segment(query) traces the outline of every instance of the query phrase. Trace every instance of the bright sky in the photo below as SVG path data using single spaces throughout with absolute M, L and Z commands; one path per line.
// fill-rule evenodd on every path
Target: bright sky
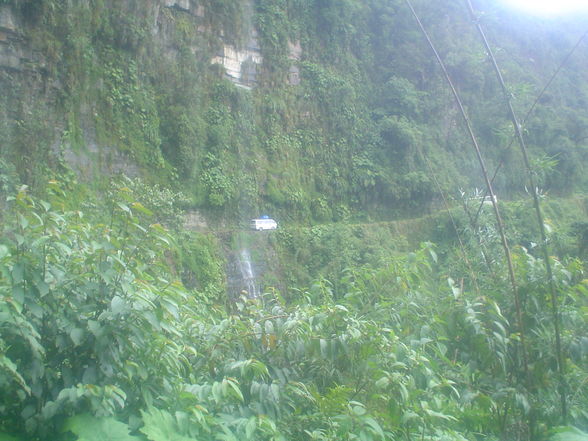
M 559 15 L 577 12 L 588 12 L 588 0 L 502 0 L 503 3 L 508 4 L 518 9 L 526 11 L 538 15 Z

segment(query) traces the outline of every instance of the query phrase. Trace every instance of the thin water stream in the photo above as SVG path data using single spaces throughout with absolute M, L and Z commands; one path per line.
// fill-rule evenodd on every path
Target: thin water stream
M 249 220 L 258 216 L 258 201 L 251 195 L 259 193 L 250 171 L 256 169 L 253 159 L 259 153 L 255 151 L 258 145 L 257 135 L 253 129 L 256 110 L 250 90 L 255 86 L 256 77 L 255 73 L 256 67 L 262 60 L 253 19 L 254 11 L 254 0 L 249 0 L 243 3 L 241 27 L 241 34 L 244 38 L 241 44 L 234 47 L 236 64 L 225 64 L 228 78 L 240 88 L 238 98 L 231 104 L 237 128 L 232 148 L 236 148 L 239 162 L 235 177 L 239 189 L 237 197 L 237 219 L 243 225 L 249 225 Z M 258 233 L 252 235 L 237 231 L 232 236 L 232 242 L 227 261 L 227 295 L 233 299 L 245 295 L 249 298 L 258 298 L 261 293 L 261 280 L 263 276 L 264 261 L 263 241 Z M 230 73 L 228 68 L 237 69 L 237 72 Z
M 257 283 L 249 250 L 245 248 L 240 251 L 238 262 L 238 266 L 247 295 L 250 298 L 255 298 L 259 297 L 260 293 L 259 287 Z

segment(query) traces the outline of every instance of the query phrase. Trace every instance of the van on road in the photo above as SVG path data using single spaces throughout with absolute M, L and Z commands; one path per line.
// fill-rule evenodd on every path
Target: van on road
M 259 231 L 268 230 L 273 230 L 277 229 L 277 222 L 274 220 L 270 218 L 260 218 L 256 219 L 251 219 L 250 224 L 251 229 Z

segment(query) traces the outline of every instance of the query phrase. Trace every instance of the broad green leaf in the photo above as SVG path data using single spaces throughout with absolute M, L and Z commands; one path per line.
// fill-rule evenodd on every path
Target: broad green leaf
M 249 439 L 253 439 L 252 437 L 256 430 L 257 430 L 258 422 L 257 417 L 250 417 L 246 425 L 246 438 Z
M 63 256 L 70 256 L 72 253 L 72 249 L 67 245 L 61 242 L 58 242 L 54 244 L 54 247 L 59 250 L 60 250 Z
M 454 421 L 458 420 L 456 418 L 450 415 L 448 415 L 426 408 L 428 409 L 424 409 L 425 413 L 430 416 L 446 420 L 450 420 Z
M 385 439 L 385 436 L 383 431 L 379 423 L 374 419 L 370 417 L 366 418 L 364 418 L 363 421 L 366 425 L 370 427 L 372 431 L 376 434 L 383 440 Z
M 23 244 L 24 244 L 25 238 L 24 236 L 17 233 L 14 233 L 14 237 L 16 241 L 19 246 Z
M 351 407 L 353 414 L 357 416 L 362 416 L 366 414 L 366 408 L 360 405 L 355 405 Z
M 133 222 L 134 223 L 131 223 L 132 226 L 140 231 L 142 232 L 140 233 L 146 234 L 148 230 L 141 225 Z
M 132 206 L 132 208 L 148 216 L 152 216 L 153 214 L 153 212 L 145 207 L 139 202 L 134 202 L 131 206 Z
M 78 387 L 72 387 L 61 390 L 57 397 L 56 401 L 60 401 L 67 400 L 71 402 L 76 402 L 79 398 L 83 396 L 85 391 L 81 385 Z
M 327 352 L 328 350 L 327 345 L 328 347 L 328 342 L 324 339 L 321 338 L 319 341 L 321 356 L 327 358 L 328 358 L 328 354 Z
M 19 305 L 23 305 L 25 297 L 25 292 L 23 287 L 21 286 L 14 286 L 12 290 L 12 295 L 14 299 Z
M 19 226 L 24 230 L 25 229 L 28 227 L 29 223 L 27 219 L 19 213 L 17 214 Z
M 235 437 L 235 435 L 231 432 L 229 428 L 223 425 L 221 428 L 222 429 L 224 433 L 220 434 L 216 434 L 216 439 L 220 440 L 221 441 L 240 441 L 239 439 Z
M 130 208 L 126 205 L 122 203 L 118 202 L 117 201 L 117 206 L 122 210 L 128 213 L 132 213 L 131 212 Z
M 49 293 L 50 289 L 49 285 L 43 280 L 40 277 L 39 279 L 35 281 L 35 285 L 38 291 L 40 296 L 43 297 Z
M 383 377 L 381 378 L 375 382 L 376 387 L 380 389 L 386 388 L 390 383 L 390 381 L 388 377 Z
M 44 314 L 44 310 L 43 309 L 39 304 L 35 303 L 28 303 L 27 308 L 28 306 L 29 311 L 37 318 L 42 318 Z
M 223 379 L 223 383 L 227 382 L 226 383 L 233 391 L 235 396 L 242 402 L 244 402 L 244 398 L 242 393 L 239 387 L 237 380 L 236 380 L 232 378 L 228 378 L 224 380 Z
M 51 208 L 51 204 L 50 203 L 43 200 L 39 200 L 39 202 L 45 211 L 48 212 L 50 209 Z
M 161 300 L 161 304 L 165 309 L 174 319 L 178 320 L 179 318 L 179 309 L 177 303 L 175 302 L 171 299 L 164 297 Z
M 280 388 L 278 384 L 276 383 L 272 383 L 270 386 L 270 391 L 272 395 L 274 398 L 275 402 L 279 402 L 280 400 Z
M 111 301 L 111 309 L 114 314 L 119 314 L 123 313 L 126 309 L 126 301 L 122 298 L 119 296 L 114 296 Z
M 6 355 L 0 353 L 0 370 L 7 372 L 29 395 L 31 392 L 24 379 L 18 371 L 17 365 L 10 360 Z
M 151 408 L 148 412 L 143 411 L 142 413 L 144 425 L 140 430 L 151 441 L 197 441 L 197 440 L 180 432 L 179 429 L 176 418 L 166 411 Z
M 158 223 L 154 223 L 156 224 L 151 224 L 150 227 L 151 228 L 157 232 L 162 233 L 167 233 L 167 232 L 164 227 L 160 224 Z
M 584 432 L 579 429 L 575 427 L 561 427 L 554 430 L 555 434 L 549 438 L 549 441 L 588 441 L 588 433 Z
M 141 441 L 141 438 L 129 434 L 130 430 L 126 424 L 122 423 L 111 417 L 103 418 L 93 416 L 89 414 L 82 414 L 69 418 L 66 422 L 63 429 L 64 432 L 69 431 L 78 436 L 77 441 Z
M 16 285 L 22 283 L 24 279 L 24 263 L 20 262 L 18 262 L 13 266 L 12 273 L 12 283 Z
M 92 320 L 88 320 L 87 325 L 88 323 L 88 328 L 92 334 L 96 337 L 99 337 L 101 333 L 101 327 L 99 322 L 97 321 Z
M 402 418 L 402 422 L 405 423 L 415 419 L 420 419 L 420 416 L 416 413 L 411 410 L 406 410 L 408 411 L 403 412 Z
M 0 259 L 1 259 L 9 255 L 10 253 L 9 249 L 8 247 L 4 245 L 0 245 Z
M 214 382 L 211 390 L 214 400 L 219 404 L 222 400 L 222 384 L 219 382 Z
M 79 328 L 75 328 L 70 331 L 70 337 L 72 340 L 75 346 L 79 346 L 82 342 L 85 334 L 83 329 Z
M 516 393 L 515 396 L 515 400 L 517 404 L 525 413 L 526 414 L 528 414 L 530 410 L 530 405 L 525 395 L 521 393 Z

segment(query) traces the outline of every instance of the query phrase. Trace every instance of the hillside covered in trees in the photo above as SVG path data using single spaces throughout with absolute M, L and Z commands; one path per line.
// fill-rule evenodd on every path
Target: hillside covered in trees
M 387 0 L 0 0 L 0 441 L 98 441 L 523 440 L 576 441 L 588 440 L 588 198 L 588 40 L 585 17 L 542 19 L 519 14 L 492 0 L 463 1 Z M 248 220 L 268 212 L 280 222 L 276 232 L 247 232 Z M 415 13 L 442 61 L 440 65 L 416 19 Z M 485 173 L 497 196 L 489 197 Z M 446 76 L 461 100 L 462 114 Z
M 187 195 L 187 205 L 233 219 L 240 216 L 246 219 L 265 209 L 296 220 L 332 221 L 360 211 L 391 216 L 423 212 L 439 194 L 426 162 L 430 161 L 443 189 L 455 196 L 459 188 L 483 187 L 479 169 L 454 101 L 437 63 L 404 1 L 180 1 L 1 1 L 1 127 L 4 174 L 33 186 L 59 167 L 74 169 L 97 188 L 113 173 L 141 176 Z M 521 158 L 511 146 L 512 130 L 501 90 L 465 5 L 456 0 L 431 4 L 414 2 L 462 96 L 491 169 L 503 165 L 496 179 L 497 191 L 506 198 L 517 197 L 525 190 Z M 524 123 L 533 162 L 539 166 L 555 161 L 556 165 L 540 169 L 542 189 L 565 194 L 586 188 L 585 172 L 588 120 L 586 72 L 588 63 L 584 42 L 567 62 Z M 551 22 L 521 17 L 489 0 L 476 5 L 510 90 L 513 104 L 522 119 L 582 34 L 581 21 Z

